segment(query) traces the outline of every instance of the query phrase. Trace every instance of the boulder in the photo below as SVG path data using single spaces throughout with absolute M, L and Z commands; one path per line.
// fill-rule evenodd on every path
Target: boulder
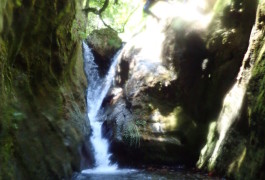
M 201 79 L 202 72 L 201 68 L 201 64 L 207 53 L 203 39 L 197 32 L 202 31 L 196 29 L 190 24 L 186 24 L 184 29 L 176 25 L 180 20 L 177 18 L 171 20 L 156 30 L 150 29 L 140 33 L 125 45 L 121 53 L 121 58 L 118 65 L 115 80 L 116 85 L 113 90 L 120 88 L 119 94 L 110 93 L 106 99 L 104 104 L 106 120 L 103 125 L 103 131 L 105 135 L 111 142 L 110 151 L 113 153 L 112 160 L 118 162 L 122 166 L 136 166 L 140 164 L 183 164 L 190 165 L 195 162 L 199 154 L 199 146 L 203 136 L 199 129 L 204 125 L 199 124 L 193 117 L 187 114 L 188 110 L 183 107 L 183 99 L 179 98 L 182 93 L 181 88 L 189 92 L 197 86 L 192 84 Z M 190 151 L 193 149 L 197 149 L 197 151 Z M 175 43 L 180 43 L 176 47 Z M 165 57 L 165 53 L 170 56 Z M 166 58 L 173 59 L 167 61 Z
M 196 19 L 190 22 L 181 17 L 163 19 L 159 22 L 148 21 L 145 29 L 130 40 L 123 48 L 115 79 L 116 86 L 122 89 L 119 96 L 112 96 L 115 100 L 109 100 L 105 108 L 106 122 L 104 122 L 104 132 L 111 143 L 110 150 L 113 154 L 112 158 L 123 166 L 145 164 L 176 164 L 195 165 L 200 153 L 200 150 L 207 138 L 208 125 L 218 114 L 221 108 L 221 104 L 225 94 L 229 90 L 237 75 L 248 43 L 248 39 L 255 13 L 255 4 L 249 9 L 234 17 L 234 13 L 220 14 L 220 7 L 215 6 L 218 11 L 209 25 L 205 27 L 203 19 Z M 236 4 L 231 4 L 227 7 L 223 2 L 223 9 L 234 7 L 238 8 Z M 228 17 L 235 18 L 228 24 Z M 246 17 L 246 21 L 241 20 Z M 242 24 L 237 27 L 237 23 Z
M 118 33 L 113 30 L 109 28 L 105 28 L 103 29 L 95 30 L 88 36 L 87 41 L 87 42 L 91 49 L 92 47 L 92 51 L 95 58 L 95 62 L 97 63 L 100 68 L 100 74 L 103 75 L 106 73 L 111 63 L 112 58 L 117 51 L 122 45 L 122 40 L 118 37 Z

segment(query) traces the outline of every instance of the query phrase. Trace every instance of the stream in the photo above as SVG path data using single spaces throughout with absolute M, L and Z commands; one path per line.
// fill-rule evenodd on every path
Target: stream
M 72 179 L 75 180 L 188 180 L 192 179 L 199 180 L 225 180 L 224 178 L 212 177 L 207 174 L 197 172 L 182 170 L 168 170 L 162 169 L 158 170 L 157 169 L 153 170 L 120 170 L 113 173 L 91 173 L 87 174 L 83 173 L 78 173 L 74 174 Z
M 109 159 L 110 155 L 108 152 L 109 145 L 106 139 L 102 138 L 102 134 L 101 129 L 102 123 L 99 117 L 101 117 L 100 111 L 101 105 L 110 87 L 114 77 L 115 73 L 115 69 L 118 59 L 119 52 L 113 57 L 111 66 L 110 66 L 109 70 L 105 76 L 106 77 L 100 77 L 99 74 L 98 67 L 94 61 L 94 57 L 88 45 L 83 42 L 84 60 L 85 66 L 85 70 L 88 81 L 87 98 L 87 112 L 91 127 L 92 133 L 90 140 L 93 147 L 95 160 L 95 168 L 82 171 L 88 173 L 100 172 L 104 173 L 105 172 L 112 172 L 117 169 L 117 165 L 113 164 L 112 166 Z

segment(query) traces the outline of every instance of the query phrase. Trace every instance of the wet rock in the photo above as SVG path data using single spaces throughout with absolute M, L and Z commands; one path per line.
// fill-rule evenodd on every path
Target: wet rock
M 95 156 L 93 152 L 94 150 L 91 148 L 93 147 L 90 141 L 90 136 L 86 136 L 84 139 L 84 140 L 79 148 L 79 152 L 81 156 L 80 168 L 81 170 L 91 168 L 93 168 L 95 164 L 95 160 L 94 156 Z

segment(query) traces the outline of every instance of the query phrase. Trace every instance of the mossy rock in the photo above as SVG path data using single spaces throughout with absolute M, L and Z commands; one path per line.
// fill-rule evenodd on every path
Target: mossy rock
M 85 92 L 86 80 L 83 70 L 83 64 L 81 44 L 79 40 L 72 39 L 71 30 L 78 10 L 80 12 L 79 1 L 66 2 L 58 1 L 51 2 L 45 1 L 34 1 L 18 0 L 16 1 L 1 1 L 0 6 L 0 100 L 0 160 L 1 164 L 0 173 L 0 179 L 61 179 L 70 178 L 73 172 L 80 170 L 80 155 L 78 151 L 79 146 L 82 144 L 84 136 L 89 134 L 89 125 L 87 122 L 85 111 Z M 5 28 L 2 28 L 2 22 Z
M 214 150 L 218 137 L 218 131 L 216 127 L 209 130 L 209 135 L 214 134 L 212 137 L 207 139 L 207 144 L 203 150 L 198 165 L 210 169 L 210 171 L 219 174 L 225 174 L 232 179 L 264 179 L 265 175 L 263 170 L 265 165 L 264 159 L 265 155 L 264 130 L 265 123 L 264 118 L 265 114 L 264 103 L 265 105 L 264 88 L 264 81 L 265 68 L 264 53 L 265 52 L 264 43 L 265 39 L 264 34 L 265 4 L 264 1 L 259 6 L 256 16 L 256 23 L 253 28 L 249 45 L 249 50 L 246 57 L 253 64 L 252 75 L 247 87 L 247 89 L 240 113 L 237 117 L 236 121 L 234 122 L 227 132 L 221 145 L 217 153 L 216 160 L 214 163 L 207 163 L 207 161 L 211 162 L 210 158 Z M 240 1 L 235 1 L 235 5 Z
M 111 61 L 114 55 L 117 51 L 122 45 L 122 42 L 118 35 L 118 33 L 113 30 L 109 28 L 105 28 L 103 29 L 95 30 L 88 36 L 87 41 L 88 45 L 92 48 L 92 51 L 95 57 L 95 62 L 99 65 L 101 74 L 105 74 L 107 71 L 111 63 Z

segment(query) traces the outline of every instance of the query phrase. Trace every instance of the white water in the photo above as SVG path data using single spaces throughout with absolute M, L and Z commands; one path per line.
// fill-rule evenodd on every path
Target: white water
M 107 140 L 102 137 L 101 128 L 102 124 L 99 120 L 100 113 L 99 112 L 102 102 L 108 91 L 112 83 L 115 73 L 115 68 L 119 58 L 119 52 L 115 55 L 111 62 L 111 66 L 105 77 L 101 78 L 99 75 L 98 68 L 94 61 L 94 57 L 88 45 L 83 42 L 83 49 L 85 65 L 85 69 L 87 76 L 88 82 L 89 84 L 87 90 L 87 101 L 88 115 L 92 131 L 91 142 L 94 149 L 95 157 L 95 161 L 96 166 L 94 169 L 90 169 L 82 171 L 82 173 L 96 173 L 94 172 L 102 173 L 106 172 L 107 173 L 117 170 L 117 164 L 111 165 L 109 159 L 110 155 L 108 152 L 108 147 L 109 145 Z

